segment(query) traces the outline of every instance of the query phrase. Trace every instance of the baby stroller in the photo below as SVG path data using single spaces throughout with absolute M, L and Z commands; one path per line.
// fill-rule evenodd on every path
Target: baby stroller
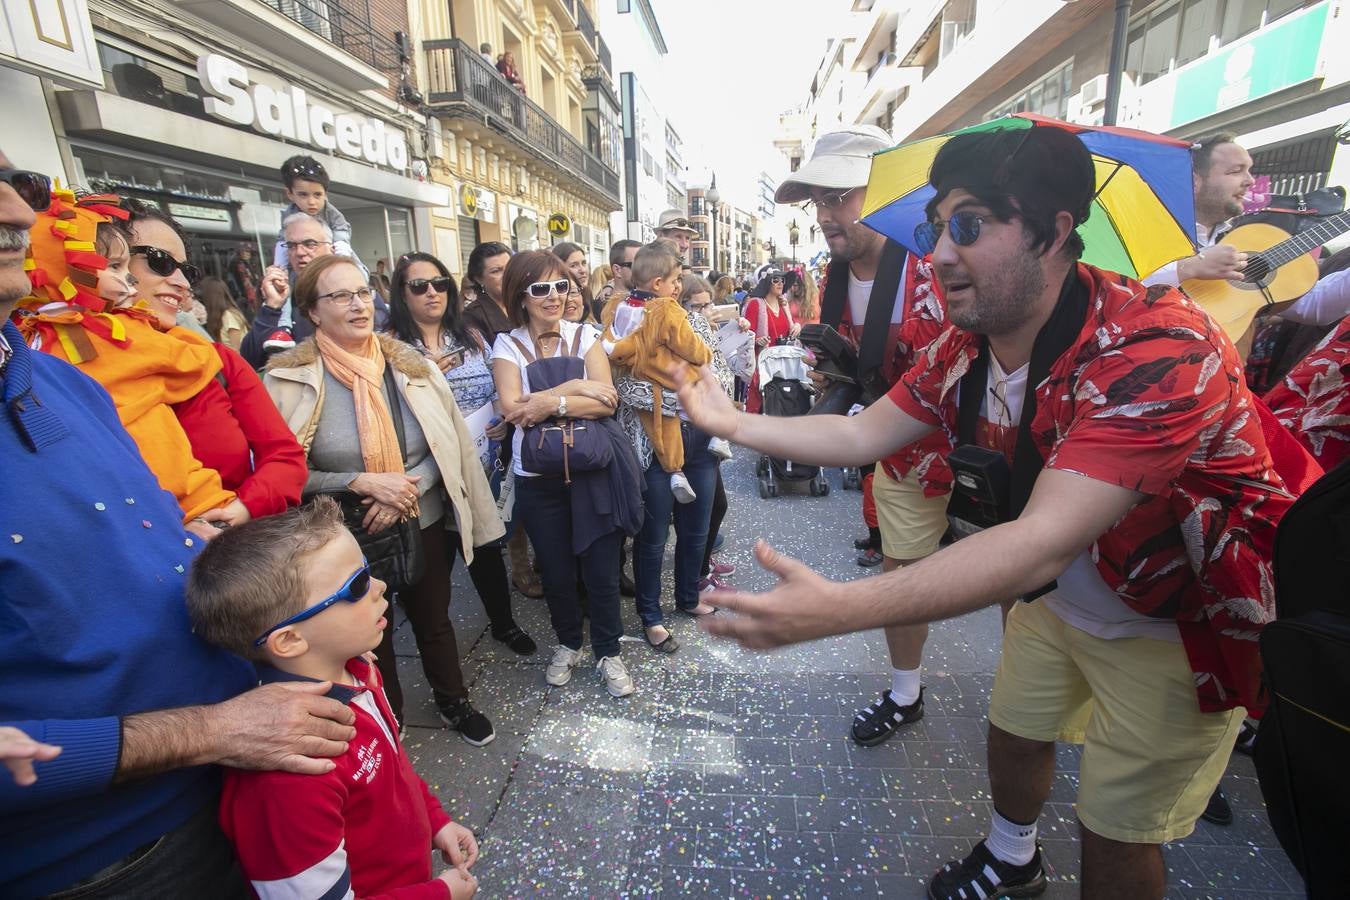
M 765 347 L 760 353 L 757 364 L 758 379 L 764 415 L 789 417 L 806 415 L 810 411 L 815 391 L 808 375 L 810 368 L 807 351 L 795 343 Z M 811 496 L 823 496 L 829 493 L 830 487 L 822 467 L 802 464 L 761 455 L 757 464 L 758 485 L 761 498 L 766 499 L 779 495 L 780 482 L 807 482 Z

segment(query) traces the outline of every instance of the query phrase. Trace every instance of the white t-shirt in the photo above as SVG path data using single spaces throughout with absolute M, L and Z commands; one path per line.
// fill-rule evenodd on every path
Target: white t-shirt
M 527 327 L 522 325 L 508 333 L 498 334 L 492 349 L 492 360 L 502 359 L 512 362 L 520 370 L 523 394 L 531 393 L 527 366 L 529 361 L 522 355 L 512 337 L 517 339 L 534 354 L 534 346 Z M 599 337 L 598 332 L 590 325 L 561 321 L 559 325 L 560 340 L 553 356 L 561 356 L 563 346 L 570 348 L 578 329 L 583 329 L 577 353 L 583 358 Z M 513 471 L 517 477 L 535 477 L 533 473 L 526 472 L 521 465 L 521 446 L 523 429 L 518 427 L 514 430 L 513 443 Z
M 855 329 L 861 329 L 864 324 L 870 297 L 874 284 L 874 280 L 862 281 L 856 278 L 850 269 L 848 274 L 847 293 L 850 320 Z
M 1142 637 L 1179 642 L 1180 634 L 1174 621 L 1143 616 L 1130 609 L 1105 582 L 1091 558 L 1090 550 L 1077 557 L 1057 579 L 1056 589 L 1035 601 L 1045 603 L 1050 610 L 1071 626 L 1103 639 Z M 994 425 L 1014 433 L 1019 423 L 1029 375 L 1029 363 L 1009 374 L 1004 371 L 992 352 L 989 357 L 988 384 L 981 407 L 980 417 L 989 423 L 991 401 L 995 408 Z M 1008 434 L 1009 441 L 1015 440 L 1014 434 Z

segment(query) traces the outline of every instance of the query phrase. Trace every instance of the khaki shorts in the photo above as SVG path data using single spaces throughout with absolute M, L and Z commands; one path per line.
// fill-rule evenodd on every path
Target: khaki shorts
M 898 482 L 888 474 L 884 465 L 877 464 L 872 487 L 882 541 L 882 553 L 894 560 L 917 560 L 928 556 L 935 552 L 948 527 L 946 513 L 948 494 L 933 498 L 926 497 L 915 473 L 911 470 Z
M 1077 816 L 1091 832 L 1119 842 L 1157 844 L 1189 836 L 1225 769 L 1245 712 L 1241 708 L 1217 713 L 1201 713 L 1189 664 L 1182 643 L 1145 638 L 1100 639 L 1065 623 L 1043 603 L 1016 603 L 1009 616 L 989 711 L 990 723 L 1011 734 L 1035 741 L 1065 741 L 1083 744 L 1077 805 Z

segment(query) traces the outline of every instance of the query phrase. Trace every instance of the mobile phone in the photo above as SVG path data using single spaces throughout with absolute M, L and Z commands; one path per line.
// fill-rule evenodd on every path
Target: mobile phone
M 715 323 L 720 324 L 730 321 L 734 321 L 740 317 L 740 308 L 736 303 L 714 306 L 709 309 L 709 320 Z

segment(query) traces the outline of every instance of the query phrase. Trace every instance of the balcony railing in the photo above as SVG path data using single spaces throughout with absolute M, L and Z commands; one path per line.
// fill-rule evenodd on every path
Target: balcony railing
M 393 40 L 374 31 L 371 22 L 368 0 L 263 0 L 268 6 L 365 63 L 382 71 L 399 71 L 400 65 L 397 47 Z
M 597 33 L 593 19 L 583 3 L 577 3 L 575 17 L 578 29 L 586 40 L 587 44 L 593 48 L 596 47 Z
M 601 35 L 597 42 L 597 52 L 601 66 L 612 77 L 613 73 L 612 68 L 612 56 L 609 48 Z
M 602 193 L 618 207 L 620 203 L 620 182 L 618 174 L 586 149 L 560 124 L 503 78 L 478 52 L 459 39 L 424 41 L 427 79 L 427 101 L 433 109 L 461 107 L 476 119 L 485 117 L 490 125 L 514 138 L 520 144 L 546 161 L 561 165 Z

